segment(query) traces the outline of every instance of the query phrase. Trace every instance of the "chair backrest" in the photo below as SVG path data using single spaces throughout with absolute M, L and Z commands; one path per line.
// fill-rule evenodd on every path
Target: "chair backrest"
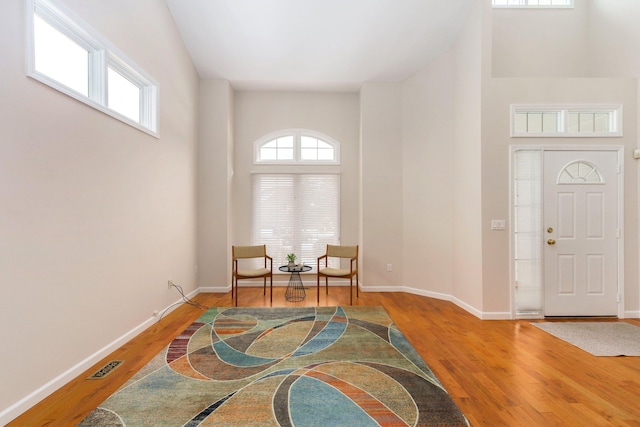
M 236 259 L 257 258 L 266 256 L 266 245 L 258 245 L 256 246 L 232 246 L 232 258 Z
M 357 258 L 358 254 L 358 246 L 343 246 L 327 245 L 327 251 L 326 255 L 330 257 L 349 258 Z

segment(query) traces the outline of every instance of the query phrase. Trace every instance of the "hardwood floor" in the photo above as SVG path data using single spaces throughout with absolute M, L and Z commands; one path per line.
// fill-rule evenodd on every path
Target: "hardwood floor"
M 361 293 L 359 299 L 354 298 L 354 305 L 382 305 L 431 368 L 474 426 L 640 426 L 640 357 L 596 357 L 557 339 L 533 326 L 527 321 L 482 321 L 449 302 L 403 293 Z M 187 305 L 183 305 L 150 328 L 12 422 L 8 426 L 72 426 L 80 421 L 202 313 L 200 309 Z M 269 306 L 269 295 L 263 296 L 261 288 L 240 288 L 239 306 Z M 327 297 L 321 290 L 320 306 L 348 305 L 348 288 L 332 287 Z M 284 300 L 284 287 L 274 288 L 273 306 L 316 306 L 315 288 L 311 287 L 304 302 L 290 304 Z M 210 307 L 232 305 L 231 296 L 227 294 L 200 294 L 193 300 Z M 125 360 L 123 364 L 101 380 L 91 380 L 86 378 L 107 362 L 114 359 Z M 640 319 L 626 319 L 627 322 L 640 326 Z

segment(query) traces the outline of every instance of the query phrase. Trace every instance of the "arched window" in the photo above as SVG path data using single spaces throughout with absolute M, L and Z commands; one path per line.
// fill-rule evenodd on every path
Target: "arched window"
M 287 129 L 270 134 L 256 141 L 254 152 L 254 163 L 259 164 L 305 163 L 318 164 L 339 164 L 339 143 L 331 138 L 320 133 L 304 129 Z
M 604 181 L 601 174 L 595 166 L 585 161 L 576 161 L 567 165 L 559 174 L 557 182 L 559 184 L 602 184 Z
M 310 130 L 290 129 L 266 135 L 254 143 L 254 159 L 255 169 L 252 175 L 252 239 L 254 244 L 266 244 L 275 263 L 286 264 L 285 256 L 290 253 L 296 254 L 298 262 L 312 265 L 325 251 L 327 244 L 340 245 L 340 194 L 339 143 L 330 137 Z

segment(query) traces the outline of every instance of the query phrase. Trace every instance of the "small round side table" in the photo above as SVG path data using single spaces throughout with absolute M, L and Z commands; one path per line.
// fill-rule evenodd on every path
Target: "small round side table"
M 306 293 L 300 275 L 301 272 L 308 272 L 313 268 L 307 265 L 290 267 L 287 264 L 282 266 L 278 269 L 283 272 L 289 272 L 291 274 L 287 288 L 285 292 L 285 300 L 292 302 L 298 302 L 303 301 L 306 297 Z

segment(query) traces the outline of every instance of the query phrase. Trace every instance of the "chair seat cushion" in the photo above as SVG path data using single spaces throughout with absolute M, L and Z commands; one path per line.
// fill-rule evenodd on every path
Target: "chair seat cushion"
M 341 276 L 349 276 L 352 272 L 348 269 L 341 269 L 329 268 L 325 268 L 318 271 L 322 274 L 328 276 L 340 277 Z
M 236 271 L 238 276 L 249 277 L 260 277 L 268 274 L 272 271 L 271 270 L 267 268 L 259 268 L 261 269 L 240 270 Z

